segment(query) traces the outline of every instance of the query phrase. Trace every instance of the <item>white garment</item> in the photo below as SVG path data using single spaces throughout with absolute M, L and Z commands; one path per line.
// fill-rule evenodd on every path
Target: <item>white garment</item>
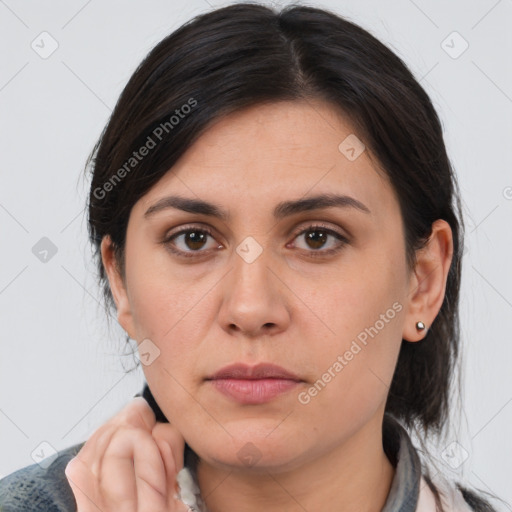
M 473 512 L 469 505 L 464 499 L 461 492 L 452 484 L 451 484 L 445 479 L 436 479 L 434 484 L 439 493 L 443 507 L 445 512 Z M 420 488 L 416 512 L 436 512 L 435 497 L 426 481 L 422 476 L 420 480 Z

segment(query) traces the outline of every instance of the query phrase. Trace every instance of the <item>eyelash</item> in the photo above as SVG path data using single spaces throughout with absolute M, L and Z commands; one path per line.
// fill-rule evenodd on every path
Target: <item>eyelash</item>
M 349 243 L 348 239 L 340 233 L 322 224 L 313 224 L 305 228 L 301 228 L 292 234 L 294 239 L 301 235 L 310 231 L 319 231 L 335 237 L 340 241 L 337 247 L 333 249 L 323 250 L 311 250 L 309 256 L 316 258 L 317 257 L 327 257 L 335 254 L 342 250 L 345 245 Z M 194 232 L 205 233 L 214 239 L 214 235 L 210 229 L 206 227 L 199 228 L 192 226 L 186 226 L 166 238 L 162 242 L 172 253 L 185 258 L 196 257 L 196 253 L 207 252 L 202 250 L 194 251 L 182 251 L 173 247 L 172 241 L 180 235 L 185 233 Z

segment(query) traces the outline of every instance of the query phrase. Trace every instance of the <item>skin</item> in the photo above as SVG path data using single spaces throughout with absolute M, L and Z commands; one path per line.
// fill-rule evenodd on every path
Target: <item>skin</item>
M 385 505 L 395 470 L 383 452 L 381 431 L 385 404 L 402 339 L 415 343 L 426 335 L 414 327 L 419 319 L 429 327 L 441 308 L 453 249 L 450 226 L 443 220 L 436 221 L 427 247 L 417 253 L 417 266 L 411 270 L 406 266 L 403 224 L 395 192 L 368 149 L 352 162 L 337 147 L 348 135 L 357 133 L 350 123 L 330 105 L 320 101 L 278 103 L 254 107 L 227 116 L 210 127 L 155 186 L 132 207 L 127 230 L 125 276 L 119 274 L 108 236 L 102 242 L 102 256 L 115 300 L 120 324 L 139 343 L 148 338 L 159 349 L 159 356 L 143 368 L 147 382 L 169 422 L 199 456 L 198 481 L 210 512 L 304 510 L 379 511 Z M 220 394 L 205 378 L 226 365 L 240 361 L 251 365 L 263 361 L 281 365 L 304 379 L 296 388 L 260 405 L 243 405 Z M 316 210 L 277 220 L 272 215 L 275 204 L 323 193 L 347 194 L 366 204 L 370 214 L 351 207 Z M 350 347 L 353 340 L 397 303 L 402 307 L 307 405 L 298 400 L 299 393 L 307 391 Z M 214 202 L 229 211 L 231 218 L 226 221 L 168 208 L 144 219 L 144 212 L 159 199 L 171 194 Z M 309 242 L 304 231 L 319 221 L 348 240 L 335 255 L 311 257 L 339 245 L 337 237 L 328 234 L 324 244 Z M 211 228 L 213 234 L 199 243 L 181 234 L 172 246 L 194 257 L 178 257 L 161 241 L 185 225 L 197 229 Z M 250 264 L 235 251 L 248 235 L 256 240 L 263 252 Z M 237 455 L 250 441 L 261 458 L 250 466 Z M 91 448 L 90 460 L 105 456 L 105 445 Z
M 187 512 L 187 508 L 176 496 L 177 487 L 176 474 L 183 466 L 184 439 L 172 425 L 157 423 L 154 413 L 143 397 L 137 397 L 132 400 L 117 414 L 94 432 L 79 452 L 66 466 L 65 474 L 75 497 L 78 512 L 119 511 L 158 512 L 162 511 Z

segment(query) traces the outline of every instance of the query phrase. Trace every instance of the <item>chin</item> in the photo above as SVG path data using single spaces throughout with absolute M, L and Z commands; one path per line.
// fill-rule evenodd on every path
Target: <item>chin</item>
M 254 432 L 250 433 L 243 429 L 237 433 L 232 428 L 228 431 L 232 434 L 231 442 L 227 445 L 222 438 L 214 447 L 210 445 L 200 452 L 206 453 L 204 459 L 210 464 L 227 470 L 246 471 L 253 473 L 280 472 L 289 471 L 301 465 L 305 455 L 305 447 L 299 442 L 294 442 L 290 436 L 281 436 L 269 437 L 270 430 L 266 429 L 258 434 Z

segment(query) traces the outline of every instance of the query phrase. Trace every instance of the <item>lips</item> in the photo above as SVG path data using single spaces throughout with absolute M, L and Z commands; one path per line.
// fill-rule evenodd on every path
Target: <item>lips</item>
M 268 363 L 261 363 L 255 366 L 250 366 L 241 363 L 237 363 L 225 367 L 206 379 L 218 391 L 230 399 L 244 405 L 257 405 L 267 403 L 297 387 L 303 380 L 295 374 L 279 366 Z
M 303 381 L 300 377 L 284 368 L 274 364 L 268 363 L 261 363 L 254 366 L 250 366 L 242 363 L 236 363 L 224 367 L 211 376 L 207 377 L 207 380 L 228 379 L 246 379 L 250 380 L 261 379 L 284 379 L 299 382 Z

